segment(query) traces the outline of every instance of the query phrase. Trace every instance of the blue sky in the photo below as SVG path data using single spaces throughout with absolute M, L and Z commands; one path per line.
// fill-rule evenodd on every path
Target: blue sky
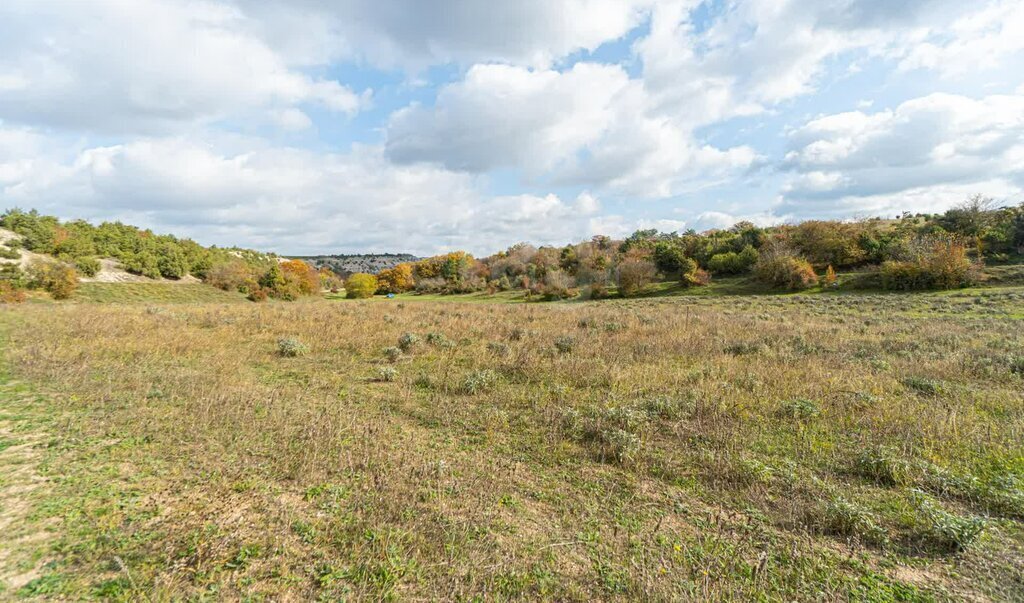
M 852 218 L 944 209 L 977 192 L 1011 204 L 1022 201 L 1024 168 L 1024 4 L 1012 0 L 890 2 L 883 0 L 377 0 L 6 0 L 0 7 L 0 202 L 72 218 L 122 220 L 214 244 L 247 246 L 287 253 L 406 251 L 424 255 L 458 247 L 486 255 L 521 240 L 550 245 L 653 226 L 666 231 L 726 227 L 740 219 L 769 224 L 813 218 Z

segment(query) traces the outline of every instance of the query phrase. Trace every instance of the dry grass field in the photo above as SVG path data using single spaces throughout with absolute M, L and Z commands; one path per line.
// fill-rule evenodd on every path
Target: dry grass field
M 18 527 L 0 536 L 0 597 L 131 600 L 714 600 L 1007 601 L 1024 599 L 1024 288 L 1009 288 L 939 294 L 696 297 L 558 304 L 467 304 L 401 301 L 240 304 L 32 304 L 0 310 L 5 369 L 0 395 L 0 451 L 3 489 L 22 498 L 0 497 L 0 512 Z

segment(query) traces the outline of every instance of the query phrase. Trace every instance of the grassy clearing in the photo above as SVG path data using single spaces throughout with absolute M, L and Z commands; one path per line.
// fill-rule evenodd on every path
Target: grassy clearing
M 1018 600 L 1024 597 L 1024 323 L 1024 289 L 1009 288 L 941 295 L 694 296 L 567 304 L 330 303 L 221 305 L 27 305 L 0 313 L 7 336 L 6 360 L 16 376 L 49 392 L 35 407 L 56 439 L 42 460 L 53 490 L 35 509 L 35 522 L 60 521 L 60 535 L 42 555 L 55 558 L 20 594 L 133 600 L 139 598 L 524 600 Z
M 200 284 L 156 283 L 82 283 L 73 300 L 90 303 L 224 303 L 246 301 L 243 295 Z

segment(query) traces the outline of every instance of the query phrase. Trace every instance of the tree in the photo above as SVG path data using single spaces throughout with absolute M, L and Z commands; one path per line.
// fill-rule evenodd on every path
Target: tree
M 378 290 L 383 293 L 390 293 L 397 294 L 411 291 L 415 285 L 412 266 L 409 264 L 400 264 L 392 268 L 383 270 L 377 275 L 378 285 Z
M 653 258 L 655 265 L 660 272 L 672 278 L 681 278 L 684 273 L 684 269 L 689 267 L 688 262 L 692 262 L 678 245 L 665 241 L 660 241 L 654 245 Z M 697 266 L 694 262 L 694 270 Z
M 276 290 L 285 284 L 284 275 L 279 264 L 275 261 L 259 279 L 258 284 L 262 287 L 271 290 Z
M 188 274 L 189 264 L 185 254 L 175 244 L 168 242 L 164 242 L 160 247 L 158 251 L 157 264 L 160 275 L 165 278 L 172 279 L 179 279 Z
M 281 268 L 286 281 L 293 284 L 300 294 L 305 295 L 313 295 L 319 293 L 321 289 L 321 282 L 319 273 L 312 266 L 301 260 L 294 259 L 282 263 Z
M 981 237 L 994 219 L 995 202 L 991 198 L 976 194 L 955 207 L 949 210 L 935 221 L 947 231 L 973 238 L 980 256 L 982 249 Z
M 377 279 L 374 275 L 363 273 L 355 273 L 348 278 L 345 283 L 346 296 L 351 299 L 359 299 L 372 297 L 378 289 L 378 283 Z

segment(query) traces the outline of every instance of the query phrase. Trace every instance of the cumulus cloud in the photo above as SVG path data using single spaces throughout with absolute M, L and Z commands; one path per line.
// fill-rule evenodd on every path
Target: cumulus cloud
M 909 201 L 926 195 L 928 190 L 954 192 L 958 196 L 969 190 L 994 194 L 998 191 L 1009 195 L 1024 188 L 1024 95 L 995 95 L 976 100 L 958 95 L 934 94 L 904 102 L 894 109 L 868 114 L 859 111 L 825 116 L 813 120 L 789 133 L 789 149 L 782 166 L 793 174 L 785 190 L 788 205 L 807 211 L 841 211 L 862 198 L 865 211 L 894 206 L 903 195 Z
M 292 65 L 286 58 L 247 30 L 251 27 L 245 14 L 227 4 L 201 1 L 147 0 L 92 2 L 36 2 L 32 0 L 10 0 L 0 4 L 0 114 L 7 120 L 63 128 L 119 133 L 168 131 L 197 122 L 207 122 L 271 106 L 283 111 L 302 103 L 318 104 L 332 111 L 351 114 L 358 111 L 367 98 L 333 80 L 313 78 Z
M 277 38 L 294 39 L 298 30 L 320 33 L 312 37 L 320 43 L 300 49 L 302 53 L 331 52 L 342 57 L 357 57 L 381 67 L 400 67 L 415 70 L 434 64 L 453 62 L 465 65 L 498 62 L 544 68 L 578 50 L 593 50 L 605 42 L 622 37 L 641 22 L 653 0 L 527 0 L 386 0 L 380 3 L 361 0 L 240 0 L 240 4 L 255 15 L 260 16 L 267 34 Z
M 891 2 L 883 0 L 828 0 L 816 3 L 793 0 L 750 0 L 727 3 L 725 9 L 705 22 L 698 19 L 703 3 L 686 0 L 659 2 L 653 11 L 650 34 L 636 42 L 636 51 L 643 62 L 644 82 L 666 111 L 695 124 L 708 124 L 738 116 L 749 116 L 769 110 L 780 103 L 814 92 L 833 58 L 858 51 L 869 56 L 903 56 L 905 62 L 938 69 L 945 66 L 938 60 L 930 62 L 907 57 L 929 40 L 954 39 L 968 26 L 957 26 L 957 18 L 972 15 L 976 10 L 950 0 L 924 0 L 916 2 Z M 854 64 L 845 60 L 841 68 L 850 69 Z
M 62 216 L 102 220 L 119 219 L 220 244 L 237 244 L 292 253 L 333 251 L 407 251 L 424 254 L 459 248 L 488 254 L 528 237 L 534 243 L 558 244 L 593 234 L 601 203 L 587 192 L 565 200 L 553 194 L 489 196 L 479 178 L 426 165 L 396 166 L 388 161 L 380 147 L 358 146 L 349 154 L 327 154 L 270 146 L 260 141 L 208 136 L 202 143 L 180 137 L 140 139 L 127 144 L 85 148 L 65 160 L 51 153 L 58 147 L 33 131 L 0 127 L 0 197 L 12 204 L 30 205 Z
M 1020 54 L 1024 49 L 1024 4 L 1016 0 L 1002 0 L 960 17 L 951 24 L 946 35 L 932 36 L 905 50 L 899 67 L 904 70 L 923 69 L 936 70 L 947 76 L 954 76 L 984 68 L 996 68 L 1002 65 L 1008 57 Z
M 703 178 L 727 175 L 751 166 L 757 155 L 748 146 L 722 150 L 697 142 L 690 131 L 669 119 L 648 115 L 649 99 L 641 82 L 631 80 L 621 66 L 578 63 L 565 72 L 498 65 L 475 65 L 463 80 L 442 89 L 434 107 L 412 106 L 394 113 L 387 128 L 387 155 L 399 163 L 433 162 L 454 170 L 481 172 L 501 168 L 521 168 L 534 179 L 550 176 L 556 183 L 606 187 L 640 196 L 661 197 L 673 195 L 698 174 Z

